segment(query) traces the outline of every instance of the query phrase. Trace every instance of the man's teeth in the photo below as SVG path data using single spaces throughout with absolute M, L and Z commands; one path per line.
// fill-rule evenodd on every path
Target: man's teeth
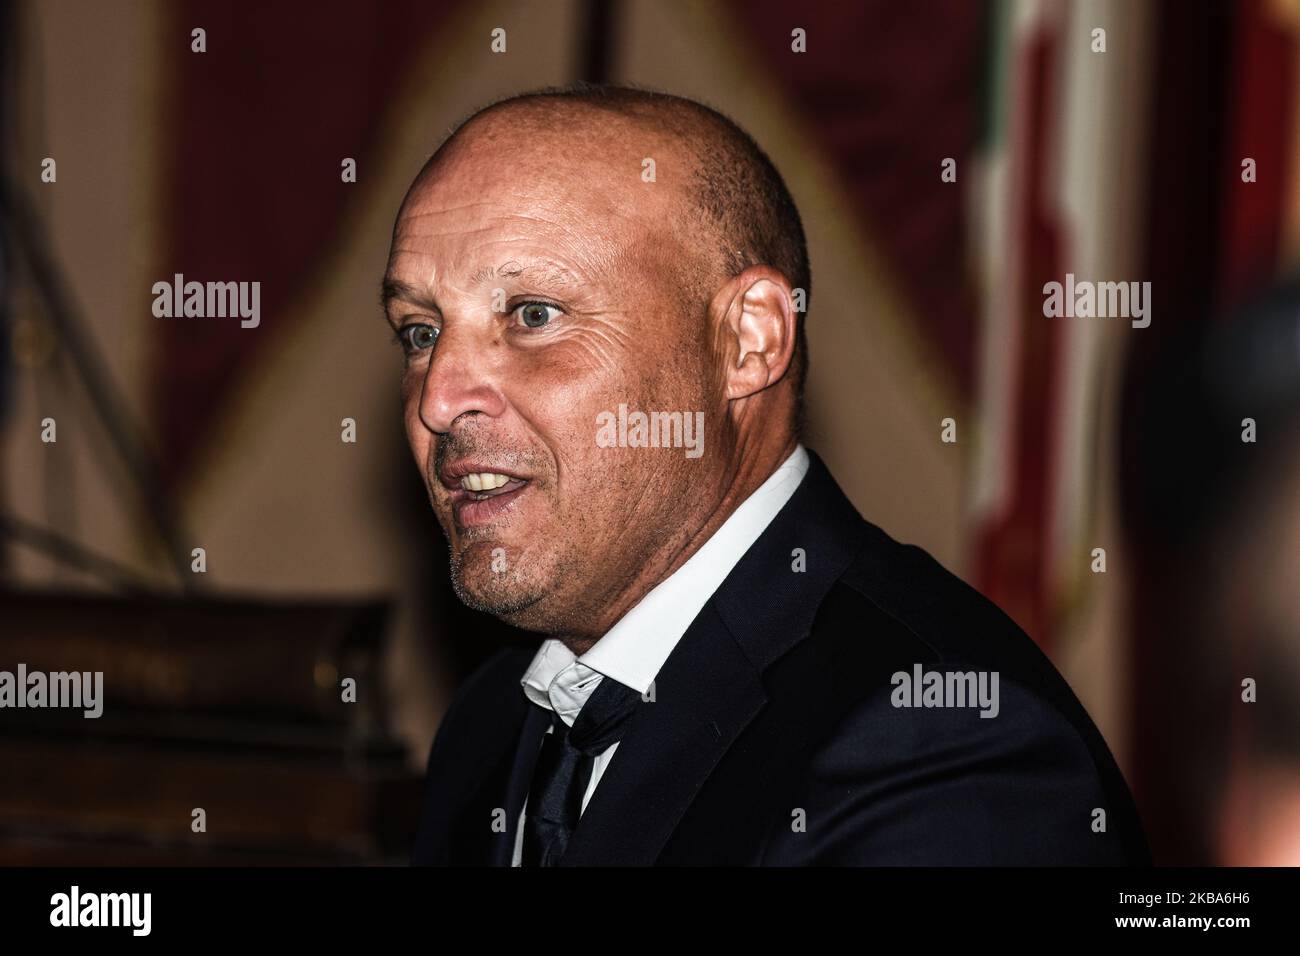
M 509 476 L 496 473 L 475 473 L 461 477 L 461 485 L 463 489 L 474 491 L 489 491 L 503 486 L 511 480 Z

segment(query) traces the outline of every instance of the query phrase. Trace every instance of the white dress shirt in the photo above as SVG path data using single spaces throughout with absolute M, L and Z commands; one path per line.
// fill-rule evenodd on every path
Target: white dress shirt
M 751 494 L 680 568 L 649 592 L 585 653 L 577 657 L 558 638 L 544 640 L 521 680 L 523 691 L 532 702 L 556 713 L 571 728 L 581 708 L 604 677 L 608 676 L 648 697 L 653 681 L 681 637 L 713 594 L 794 493 L 808 471 L 809 457 L 802 444 Z M 591 777 L 583 796 L 581 812 L 586 808 L 601 777 L 617 749 L 616 741 L 594 759 Z M 518 821 L 512 864 L 519 867 L 527 800 Z

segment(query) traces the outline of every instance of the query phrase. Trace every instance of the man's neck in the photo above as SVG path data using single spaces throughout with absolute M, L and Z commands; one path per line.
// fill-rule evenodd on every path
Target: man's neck
M 736 459 L 739 465 L 725 478 L 726 491 L 704 520 L 683 540 L 671 542 L 618 597 L 609 607 L 612 612 L 606 616 L 605 624 L 598 633 L 554 634 L 576 655 L 581 655 L 594 646 L 601 636 L 649 593 L 679 570 L 717 531 L 731 516 L 793 453 L 798 444 L 798 437 L 792 434 L 785 443 L 759 455 L 746 455 L 743 448 L 738 448 Z

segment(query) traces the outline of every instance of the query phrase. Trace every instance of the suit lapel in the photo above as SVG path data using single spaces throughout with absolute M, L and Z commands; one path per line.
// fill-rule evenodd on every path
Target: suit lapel
M 489 865 L 508 867 L 512 864 L 513 850 L 517 837 L 518 823 L 530 786 L 533 772 L 543 736 L 550 724 L 546 712 L 536 705 L 529 704 L 506 784 L 504 806 L 506 811 L 507 829 L 504 834 L 497 834 L 498 839 L 493 843 L 489 857 Z
M 760 680 L 716 614 L 707 606 L 685 634 L 654 682 L 654 701 L 643 702 L 631 721 L 584 814 L 560 865 L 643 865 L 653 863 L 700 786 L 729 747 L 767 701 Z

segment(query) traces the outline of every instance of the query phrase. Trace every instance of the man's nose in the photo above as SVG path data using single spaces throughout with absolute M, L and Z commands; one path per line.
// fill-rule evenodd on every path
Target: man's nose
M 479 340 L 475 330 L 462 327 L 455 332 L 444 331 L 437 340 L 423 380 L 419 411 L 422 422 L 434 433 L 447 433 L 458 418 L 471 412 L 496 417 L 504 413 L 505 401 L 498 384 L 497 343 Z

